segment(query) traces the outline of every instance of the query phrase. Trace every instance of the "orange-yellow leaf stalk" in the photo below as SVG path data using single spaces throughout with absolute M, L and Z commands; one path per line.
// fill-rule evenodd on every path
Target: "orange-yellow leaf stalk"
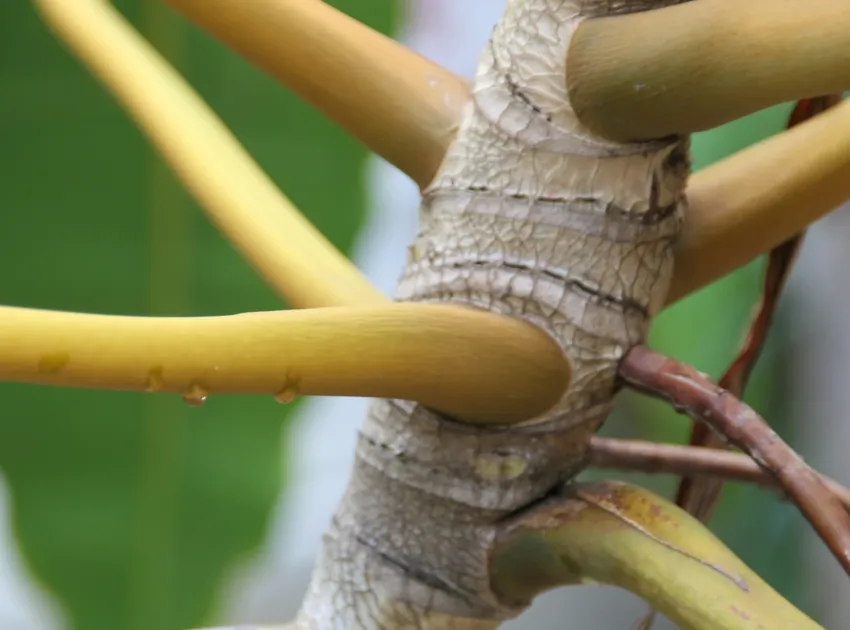
M 88 388 L 179 393 L 192 400 L 223 393 L 269 394 L 285 400 L 298 395 L 362 396 L 413 400 L 465 420 L 486 423 L 509 423 L 530 418 L 552 407 L 569 384 L 570 368 L 555 342 L 535 327 L 520 320 L 458 306 L 390 303 L 378 306 L 266 312 L 217 317 L 159 318 L 93 315 L 0 306 L 0 380 Z
M 92 69 L 128 109 L 218 225 L 266 278 L 296 307 L 378 303 L 385 299 L 290 204 L 204 103 L 104 0 L 34 0 L 52 27 Z M 301 92 L 376 149 L 385 140 L 373 124 L 396 111 L 400 117 L 391 124 L 408 130 L 401 145 L 423 158 L 417 181 L 429 180 L 449 141 L 465 96 L 465 83 L 316 0 L 297 2 L 232 3 L 219 0 L 169 0 L 173 4 Z M 779 135 L 694 175 L 689 188 L 691 205 L 676 252 L 676 267 L 668 304 L 738 268 L 805 227 L 850 196 L 850 106 L 844 104 L 784 134 Z M 369 81 L 404 100 L 404 105 L 382 98 L 362 98 Z M 305 55 L 321 32 L 333 41 L 317 59 Z M 292 37 L 278 39 L 280 22 L 288 22 Z M 375 66 L 375 73 L 351 71 L 356 65 Z

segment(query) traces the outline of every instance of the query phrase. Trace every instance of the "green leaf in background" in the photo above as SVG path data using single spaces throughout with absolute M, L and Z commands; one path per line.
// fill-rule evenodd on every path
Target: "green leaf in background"
M 167 630 L 201 626 L 211 613 L 227 570 L 258 547 L 282 483 L 281 438 L 288 410 L 271 399 L 241 396 L 212 398 L 202 408 L 188 408 L 179 398 L 0 384 L 0 466 L 11 488 L 15 532 L 32 571 L 64 604 L 72 627 L 82 630 Z M 50 35 L 28 2 L 1 2 L 0 7 L 0 157 L 0 303 L 61 310 L 123 314 L 206 315 L 279 308 L 276 298 L 202 215 L 109 96 Z M 336 245 L 347 250 L 360 223 L 364 201 L 361 178 L 365 150 L 286 91 L 165 8 L 159 0 L 123 0 L 116 5 L 178 66 L 289 196 Z M 332 4 L 385 33 L 391 27 L 394 6 L 382 0 L 341 0 Z

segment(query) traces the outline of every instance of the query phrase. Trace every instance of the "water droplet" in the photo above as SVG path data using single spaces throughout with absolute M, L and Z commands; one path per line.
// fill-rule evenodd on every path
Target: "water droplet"
M 164 386 L 164 368 L 161 366 L 155 366 L 149 371 L 146 383 L 145 391 L 149 393 L 155 393 L 161 391 Z
M 287 385 L 283 385 L 285 386 L 277 392 L 274 396 L 275 400 L 279 403 L 284 404 L 292 402 L 296 397 L 298 392 L 296 387 Z
M 38 363 L 38 371 L 42 373 L 53 374 L 58 372 L 67 365 L 70 359 L 68 352 L 58 352 L 51 354 L 42 356 Z
M 192 383 L 188 391 L 182 395 L 183 400 L 190 406 L 195 407 L 201 406 L 206 400 L 208 396 L 208 391 L 200 385 L 196 383 Z

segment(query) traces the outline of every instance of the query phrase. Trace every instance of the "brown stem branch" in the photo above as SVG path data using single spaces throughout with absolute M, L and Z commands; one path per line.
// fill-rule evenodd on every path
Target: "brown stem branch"
M 768 488 L 782 490 L 781 486 L 774 475 L 766 471 L 745 454 L 712 448 L 593 436 L 591 440 L 591 448 L 588 466 L 594 468 L 638 472 L 654 474 L 697 475 L 751 483 Z M 850 510 L 850 490 L 833 479 L 820 475 L 822 481 L 842 502 L 846 508 Z
M 642 346 L 637 346 L 629 351 L 620 364 L 619 374 L 625 383 L 635 389 L 670 402 L 678 410 L 697 420 L 705 422 L 721 433 L 733 444 L 750 455 L 758 464 L 773 474 L 790 498 L 800 509 L 833 553 L 847 573 L 850 574 L 850 516 L 836 496 L 824 484 L 817 473 L 804 463 L 796 453 L 750 408 L 691 367 Z

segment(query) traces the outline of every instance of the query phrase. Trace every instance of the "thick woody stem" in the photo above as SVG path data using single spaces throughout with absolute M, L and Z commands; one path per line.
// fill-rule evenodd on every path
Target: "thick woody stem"
M 619 374 L 624 382 L 634 389 L 668 401 L 679 411 L 698 421 L 705 422 L 722 434 L 733 444 L 748 454 L 761 466 L 775 476 L 786 493 L 806 517 L 833 553 L 847 573 L 850 574 L 850 516 L 834 493 L 827 488 L 817 473 L 804 463 L 796 453 L 750 408 L 691 367 L 642 346 L 637 346 L 628 352 L 620 364 Z
M 768 488 L 782 490 L 777 478 L 761 467 L 747 455 L 713 448 L 601 437 L 595 435 L 591 440 L 591 447 L 588 466 L 593 468 L 647 473 L 653 474 L 696 475 L 751 483 Z M 820 475 L 822 482 L 839 498 L 846 508 L 850 511 L 850 490 L 833 479 Z
M 300 2 L 233 3 L 226 0 L 167 0 L 174 7 L 291 87 L 372 148 L 409 173 L 420 186 L 430 181 L 449 144 L 468 95 L 466 82 L 315 0 Z M 711 22 L 690 22 L 685 31 L 665 30 L 667 34 L 703 29 L 710 33 L 745 10 L 747 16 L 758 15 L 746 32 L 737 25 L 718 36 L 735 39 L 737 48 L 699 47 L 689 40 L 687 50 L 698 50 L 698 57 L 688 54 L 681 62 L 664 47 L 665 63 L 640 65 L 639 72 L 659 72 L 672 65 L 675 72 L 664 85 L 694 104 L 698 115 L 704 103 L 715 103 L 706 113 L 727 120 L 734 115 L 722 108 L 751 112 L 763 89 L 792 86 L 763 105 L 817 93 L 838 79 L 827 62 L 846 47 L 831 47 L 827 57 L 814 54 L 828 44 L 822 25 L 844 37 L 834 0 L 817 0 L 812 11 L 799 12 L 795 2 L 771 3 L 767 12 L 749 6 L 726 7 L 723 0 L 711 0 L 647 13 L 590 20 L 581 26 L 569 56 L 573 66 L 588 70 L 572 82 L 579 86 L 587 107 L 575 102 L 585 124 L 593 124 L 589 117 L 607 107 L 628 108 L 628 116 L 614 116 L 612 120 L 644 125 L 636 112 L 645 104 L 646 114 L 663 122 L 675 120 L 686 111 L 668 92 L 651 96 L 634 90 L 620 101 L 602 100 L 588 84 L 613 85 L 633 59 L 631 50 L 648 51 L 671 45 L 667 38 L 647 38 L 642 31 L 631 31 L 626 39 L 637 48 L 623 49 L 619 25 L 629 20 L 667 20 L 666 15 L 686 16 L 689 11 L 708 12 Z M 782 134 L 694 175 L 689 186 L 690 207 L 676 253 L 676 264 L 668 305 L 727 274 L 788 239 L 850 197 L 850 132 L 850 107 L 843 107 L 799 128 L 792 135 Z M 813 54 L 794 58 L 792 65 L 776 64 L 774 56 L 736 54 L 749 41 L 754 46 L 781 46 L 781 54 L 795 55 L 808 46 Z M 772 84 L 751 80 L 752 69 L 741 75 L 749 63 L 769 63 Z M 733 65 L 729 73 L 721 73 L 705 61 L 706 49 Z M 709 70 L 716 82 L 698 83 L 698 90 L 716 90 L 710 98 L 693 98 L 692 79 L 704 79 Z M 617 34 L 604 37 L 613 47 L 605 50 L 592 40 L 593 29 Z M 798 49 L 775 37 L 791 24 Z M 810 32 L 799 28 L 801 18 L 816 25 Z M 826 12 L 832 17 L 820 22 L 814 16 Z M 777 11 L 772 27 L 763 22 Z M 734 89 L 717 84 L 735 80 Z M 774 34 L 747 40 L 758 32 Z M 670 101 L 672 113 L 663 108 Z M 803 65 L 805 72 L 791 71 Z M 697 70 L 687 65 L 699 62 Z
M 467 101 L 466 82 L 315 0 L 296 2 L 231 3 L 225 0 L 168 0 L 171 4 L 304 95 L 367 144 L 407 171 L 421 186 L 431 179 L 453 135 L 462 107 Z M 72 7 L 58 0 L 35 0 L 49 22 L 121 99 L 167 157 L 191 151 L 222 166 L 203 172 L 199 166 L 177 166 L 177 172 L 219 224 L 272 284 L 297 305 L 308 306 L 355 303 L 377 297 L 314 233 L 310 233 L 288 203 L 233 141 L 219 121 L 195 130 L 196 115 L 212 115 L 200 99 L 176 109 L 165 99 L 158 110 L 152 100 L 172 95 L 175 81 L 181 81 L 104 1 L 81 0 Z M 677 246 L 675 270 L 668 305 L 725 275 L 781 243 L 850 197 L 850 132 L 850 106 L 841 106 L 791 131 L 761 143 L 696 174 L 689 185 L 690 208 Z M 161 109 L 186 112 L 173 126 L 160 126 Z M 323 33 L 330 38 L 312 49 L 316 33 Z M 290 38 L 281 38 L 279 28 L 289 28 Z M 307 258 L 313 263 L 307 267 L 296 262 Z M 408 157 L 390 155 L 398 149 Z M 328 288 L 328 278 L 339 279 Z

